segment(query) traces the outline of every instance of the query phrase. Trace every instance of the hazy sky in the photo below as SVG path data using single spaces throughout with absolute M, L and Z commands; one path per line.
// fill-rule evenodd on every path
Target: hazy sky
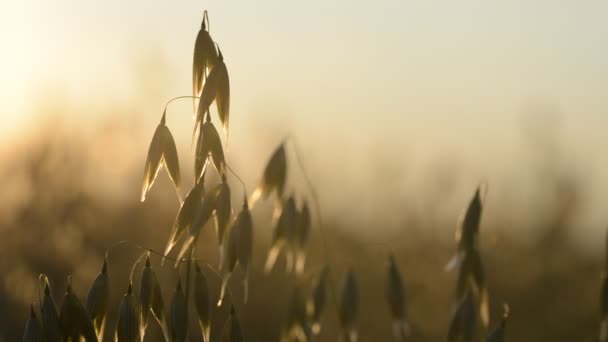
M 600 201 L 608 185 L 602 174 L 608 174 L 608 164 L 604 149 L 608 124 L 608 26 L 606 1 L 465 1 L 246 1 L 25 1 L 4 2 L 0 8 L 0 89 L 4 122 L 0 130 L 3 140 L 34 124 L 32 111 L 44 108 L 42 92 L 56 92 L 70 101 L 100 108 L 112 102 L 128 103 L 131 96 L 150 97 L 151 108 L 159 108 L 145 129 L 152 130 L 168 97 L 191 94 L 191 54 L 204 9 L 209 10 L 211 35 L 222 47 L 231 78 L 231 136 L 236 138 L 233 146 L 239 146 L 239 136 L 254 135 L 253 128 L 280 127 L 301 136 L 310 151 L 316 142 L 340 152 L 337 160 L 334 152 L 310 156 L 326 168 L 354 166 L 369 157 L 357 154 L 377 147 L 393 158 L 414 160 L 458 154 L 475 165 L 482 165 L 473 177 L 515 165 L 507 153 L 522 150 L 522 131 L 531 121 L 537 131 L 547 128 L 556 137 L 564 154 L 565 164 L 583 162 L 597 191 L 591 197 Z M 157 69 L 168 74 L 166 84 L 144 85 L 134 80 L 139 73 Z M 529 115 L 546 106 L 555 118 L 537 120 Z M 87 113 L 74 115 L 82 120 L 90 120 Z
M 167 96 L 188 92 L 192 47 L 204 8 L 210 11 L 212 36 L 222 45 L 233 80 L 236 109 L 246 109 L 256 103 L 271 100 L 283 103 L 299 115 L 358 120 L 408 118 L 419 119 L 421 115 L 457 116 L 461 119 L 489 117 L 499 121 L 501 115 L 519 110 L 530 99 L 550 102 L 568 114 L 574 112 L 588 119 L 606 116 L 605 90 L 608 86 L 607 2 L 603 1 L 489 1 L 378 1 L 363 3 L 348 1 L 312 1 L 302 2 L 270 1 L 180 1 L 178 6 L 169 1 L 26 1 L 5 2 L 1 7 L 0 32 L 3 47 L 0 89 L 5 109 L 20 109 L 31 100 L 31 91 L 40 84 L 58 84 L 69 89 L 69 95 L 78 96 L 108 93 L 119 97 L 132 90 L 128 84 L 133 57 L 150 46 L 165 55 L 176 74 L 179 88 L 167 90 Z

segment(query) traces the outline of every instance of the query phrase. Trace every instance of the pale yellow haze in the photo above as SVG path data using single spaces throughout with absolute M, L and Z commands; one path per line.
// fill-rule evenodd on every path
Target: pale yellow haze
M 49 97 L 58 97 L 78 108 L 98 108 L 90 112 L 65 112 L 69 123 L 91 127 L 101 115 L 111 117 L 113 104 L 129 108 L 132 98 L 146 98 L 148 115 L 138 146 L 142 171 L 147 141 L 162 113 L 163 103 L 171 97 L 191 94 L 191 66 L 194 41 L 205 9 L 209 11 L 211 36 L 220 44 L 231 77 L 231 150 L 235 155 L 252 144 L 269 154 L 271 149 L 288 131 L 297 136 L 316 182 L 334 187 L 321 195 L 326 202 L 340 202 L 347 198 L 361 198 L 357 211 L 362 215 L 376 209 L 373 199 L 356 193 L 378 187 L 390 190 L 390 196 L 377 195 L 382 200 L 402 200 L 404 205 L 423 206 L 412 201 L 428 184 L 419 180 L 434 165 L 454 162 L 461 165 L 454 207 L 462 207 L 478 182 L 487 179 L 492 185 L 490 195 L 499 193 L 515 180 L 522 179 L 523 194 L 536 192 L 521 165 L 529 162 L 536 135 L 556 148 L 555 163 L 582 175 L 586 202 L 591 208 L 580 221 L 587 231 L 602 230 L 608 217 L 599 209 L 606 207 L 608 160 L 608 1 L 319 1 L 59 1 L 4 1 L 0 8 L 0 93 L 2 97 L 2 148 L 10 148 L 10 141 L 34 129 Z M 173 130 L 184 136 L 181 150 L 188 152 L 189 122 L 172 113 Z M 141 70 L 157 71 L 162 84 L 141 83 Z M 265 160 L 256 157 L 246 181 L 255 182 Z M 335 203 L 335 215 L 347 213 L 352 204 Z M 393 183 L 385 184 L 382 172 L 397 172 L 390 175 Z M 188 103 L 176 105 L 175 110 L 188 111 Z M 514 190 L 510 194 L 515 199 L 523 195 Z M 527 205 L 515 200 L 514 207 Z

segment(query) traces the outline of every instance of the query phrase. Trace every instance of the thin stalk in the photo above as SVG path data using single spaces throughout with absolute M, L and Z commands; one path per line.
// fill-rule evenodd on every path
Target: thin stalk
M 241 183 L 245 197 L 246 199 L 247 195 L 247 188 L 245 183 L 239 175 L 226 163 L 225 164 L 226 168 L 234 175 L 237 180 Z
M 166 102 L 165 107 L 163 113 L 163 118 L 164 118 L 168 105 L 177 100 L 182 99 L 200 99 L 200 97 L 199 96 L 186 95 L 182 96 L 174 97 Z

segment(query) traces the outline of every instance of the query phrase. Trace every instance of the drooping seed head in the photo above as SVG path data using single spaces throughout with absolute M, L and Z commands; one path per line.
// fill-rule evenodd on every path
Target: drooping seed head
M 225 179 L 225 177 L 220 184 L 216 188 L 213 195 L 215 198 L 215 219 L 216 233 L 220 247 L 223 245 L 223 241 L 225 233 L 232 215 L 232 210 L 230 194 L 230 189 Z
M 151 311 L 152 313 L 161 327 L 166 337 L 168 334 L 168 329 L 166 319 L 165 309 L 160 283 L 154 271 L 151 267 L 149 256 L 148 254 L 145 265 L 142 271 L 142 275 L 140 281 L 140 298 L 142 314 L 142 338 L 145 333 L 148 321 L 148 316 Z
M 306 300 L 303 292 L 297 285 L 293 292 L 288 305 L 288 309 L 286 317 L 286 324 L 283 335 L 284 335 L 284 340 L 289 341 L 309 341 L 312 336 L 312 332 L 308 320 L 306 305 Z
M 225 135 L 226 141 L 228 141 L 229 118 L 230 110 L 230 86 L 229 77 L 226 65 L 222 54 L 218 46 L 218 53 L 217 74 L 218 72 L 217 83 L 216 102 L 217 110 Z
M 293 252 L 295 245 L 295 229 L 297 217 L 297 212 L 295 200 L 291 195 L 282 205 L 273 231 L 272 244 L 267 256 L 265 266 L 265 272 L 268 273 L 273 269 L 279 254 L 285 246 L 287 250 L 286 256 L 287 256 L 286 268 L 289 273 L 293 268 Z
M 217 61 L 211 70 L 203 86 L 197 110 L 197 115 L 195 125 L 199 124 L 203 119 L 204 115 L 209 112 L 211 104 L 215 101 L 216 103 L 219 117 L 227 137 L 230 107 L 230 89 L 229 78 L 227 68 L 220 50 Z
M 302 208 L 297 214 L 296 218 L 295 231 L 294 233 L 295 237 L 295 244 L 294 248 L 296 257 L 296 263 L 295 268 L 297 274 L 302 274 L 304 270 L 305 263 L 306 257 L 306 245 L 309 237 L 311 225 L 310 213 L 308 205 L 306 201 L 303 202 Z
M 233 304 L 231 307 L 229 316 L 223 327 L 221 342 L 240 342 L 244 341 L 244 336 L 237 316 Z
M 107 259 L 104 259 L 101 271 L 97 276 L 88 291 L 86 303 L 86 308 L 93 323 L 98 340 L 102 340 L 103 336 L 103 330 L 110 298 L 110 281 L 107 270 Z
M 79 340 L 81 336 L 84 337 L 87 342 L 97 342 L 97 336 L 95 332 L 95 329 L 87 311 L 74 293 L 71 287 L 71 278 L 68 276 L 68 283 L 66 291 L 60 311 L 59 317 L 59 321 L 62 333 L 64 336 L 73 340 Z
M 216 206 L 215 197 L 211 194 L 205 194 L 203 197 L 200 207 L 196 208 L 194 219 L 188 229 L 186 238 L 176 260 L 175 267 L 177 267 L 180 260 L 184 258 L 192 246 L 198 238 L 202 229 L 211 218 Z
M 448 342 L 463 341 L 473 341 L 475 335 L 477 316 L 477 312 L 475 306 L 474 299 L 471 291 L 467 291 L 463 299 L 459 301 L 453 311 L 448 332 Z
M 186 342 L 188 335 L 188 322 L 187 305 L 186 300 L 181 284 L 181 280 L 178 279 L 177 286 L 172 298 L 170 315 L 171 323 L 170 325 L 171 329 L 171 336 L 173 342 Z
M 174 184 L 181 203 L 180 185 L 181 181 L 177 151 L 174 139 L 164 121 L 165 117 L 165 113 L 163 113 L 163 118 L 157 127 L 154 134 L 148 151 L 142 184 L 141 201 L 144 201 L 147 193 L 152 186 L 162 166 L 166 166 L 168 173 Z
M 213 68 L 217 62 L 217 53 L 212 39 L 207 29 L 204 16 L 201 26 L 195 41 L 193 61 L 193 96 L 200 96 L 203 86 L 203 81 L 207 72 L 213 69 Z
M 166 255 L 172 250 L 184 231 L 189 230 L 194 220 L 201 205 L 205 191 L 204 186 L 204 182 L 201 176 L 201 178 L 189 192 L 181 205 L 172 227 L 172 231 L 164 253 Z
M 273 191 L 276 192 L 278 198 L 282 197 L 285 186 L 287 173 L 287 159 L 284 144 L 281 144 L 274 152 L 267 164 L 259 185 L 252 195 L 250 200 L 252 207 L 259 197 L 267 198 Z
M 253 247 L 253 220 L 246 200 L 245 198 L 241 211 L 238 216 L 239 226 L 239 234 L 236 242 L 237 248 L 237 254 L 238 262 L 243 270 L 246 271 L 251 263 Z
M 141 342 L 141 337 L 142 326 L 141 319 L 141 310 L 137 298 L 133 292 L 131 283 L 129 283 L 128 288 L 120 303 L 117 326 L 116 325 L 115 340 L 117 342 Z
M 484 327 L 487 327 L 489 320 L 489 302 L 482 262 L 480 255 L 477 249 L 472 249 L 463 252 L 463 259 L 458 272 L 456 295 L 456 300 L 458 301 L 463 299 L 467 292 L 472 291 L 477 295 L 479 304 L 479 313 Z
M 466 210 L 462 218 L 459 223 L 456 235 L 460 250 L 466 250 L 474 248 L 476 244 L 478 235 L 481 216 L 483 207 L 482 208 L 481 189 L 478 187 Z
M 299 246 L 304 247 L 308 240 L 310 232 L 311 225 L 311 221 L 310 210 L 306 201 L 304 201 L 302 205 L 302 209 L 298 213 L 296 219 L 296 234 L 297 242 Z
M 51 294 L 50 285 L 47 276 L 43 274 L 39 276 L 43 287 L 43 296 L 41 306 L 41 313 L 43 332 L 45 341 L 59 341 L 61 338 L 61 333 L 59 320 L 59 316 L 55 302 Z
M 201 174 L 204 166 L 208 158 L 211 158 L 216 169 L 220 175 L 224 176 L 226 173 L 226 167 L 221 139 L 214 125 L 210 120 L 210 115 L 207 115 L 207 121 L 199 123 L 199 130 L 200 132 L 197 141 L 195 153 L 195 177 L 198 178 Z
M 44 341 L 44 337 L 42 327 L 36 315 L 33 305 L 30 305 L 30 315 L 26 323 L 25 329 L 22 341 L 25 342 L 40 342 Z
M 319 334 L 321 327 L 321 320 L 323 312 L 325 308 L 327 293 L 328 282 L 329 272 L 329 268 L 325 266 L 319 277 L 319 278 L 314 288 L 311 301 L 309 304 L 309 310 L 311 318 L 312 329 L 315 334 Z
M 209 291 L 206 278 L 204 274 L 197 263 L 195 263 L 194 288 L 193 298 L 194 296 L 194 306 L 196 310 L 199 324 L 205 342 L 209 341 L 211 320 L 211 312 L 212 302 Z

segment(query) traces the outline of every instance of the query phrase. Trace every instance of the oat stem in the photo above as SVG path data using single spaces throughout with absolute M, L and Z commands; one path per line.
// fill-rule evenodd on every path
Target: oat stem
M 244 195 L 245 193 L 245 199 L 247 196 L 247 188 L 245 183 L 242 179 L 228 164 L 229 163 L 225 163 L 226 168 L 230 171 L 241 184 L 243 189 Z

